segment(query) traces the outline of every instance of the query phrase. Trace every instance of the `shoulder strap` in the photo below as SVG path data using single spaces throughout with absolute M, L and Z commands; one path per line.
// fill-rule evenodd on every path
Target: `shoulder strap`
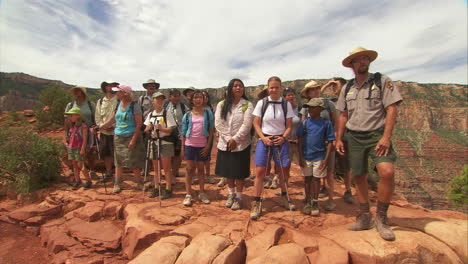
M 261 119 L 261 125 L 263 122 L 264 115 L 267 109 L 270 102 L 268 99 L 268 96 L 262 99 Z
M 93 108 L 91 102 L 92 101 L 87 100 L 89 109 L 90 109 L 91 114 L 92 118 L 93 125 L 96 124 L 95 119 L 95 109 L 93 112 Z
M 355 81 L 354 77 L 353 79 L 349 80 L 347 84 L 346 85 L 344 93 L 344 97 L 346 100 L 346 97 L 352 85 L 353 85 Z
M 302 119 L 303 133 L 304 137 L 306 134 L 306 130 L 307 132 L 306 128 L 306 124 L 307 118 L 303 120 Z
M 99 103 L 102 108 L 102 105 L 104 97 L 102 97 L 101 99 L 100 97 Z
M 163 108 L 163 118 L 166 125 L 166 129 L 168 127 L 167 120 L 167 112 L 166 108 Z
M 169 104 L 170 101 L 166 101 L 165 103 L 164 101 L 163 108 L 166 109 Z
M 180 102 L 179 104 L 180 104 L 182 112 L 182 116 L 183 115 L 186 113 L 186 107 L 184 103 Z
M 288 103 L 288 101 L 283 98 L 282 99 L 282 106 L 284 117 L 285 122 L 285 126 L 286 128 L 287 119 Z
M 329 100 L 327 99 L 323 99 L 326 111 L 329 113 L 330 120 L 332 123 L 333 125 L 333 114 L 331 110 L 331 108 L 329 104 Z

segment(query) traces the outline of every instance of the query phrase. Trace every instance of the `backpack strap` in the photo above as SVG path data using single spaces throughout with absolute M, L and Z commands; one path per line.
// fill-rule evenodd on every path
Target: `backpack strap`
M 90 110 L 92 117 L 92 121 L 94 126 L 96 124 L 95 119 L 95 109 L 93 112 L 93 108 L 91 103 L 92 102 L 88 100 L 87 103 L 88 101 L 88 106 Z
M 287 117 L 288 105 L 288 101 L 283 98 L 281 98 L 282 100 L 282 107 L 284 115 L 285 127 L 286 129 Z
M 281 103 L 284 116 L 285 128 L 287 121 L 288 101 L 283 98 L 281 98 Z M 261 122 L 263 122 L 263 118 L 270 102 L 268 99 L 268 96 L 264 98 L 263 97 L 262 102 L 263 102 L 261 114 Z
M 179 103 L 181 107 L 182 113 L 183 116 L 186 112 L 186 107 L 184 103 L 180 102 Z
M 268 99 L 268 96 L 266 96 L 266 97 L 262 99 L 262 103 L 261 116 L 261 124 L 263 123 L 263 119 L 266 111 L 270 102 Z
M 329 100 L 325 98 L 322 100 L 324 101 L 325 109 L 329 114 L 330 120 L 332 123 L 333 125 L 333 114 L 331 110 L 330 103 L 329 105 Z

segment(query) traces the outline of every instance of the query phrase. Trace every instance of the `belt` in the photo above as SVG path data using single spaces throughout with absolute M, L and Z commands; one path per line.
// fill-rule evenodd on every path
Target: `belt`
M 282 138 L 282 135 L 273 135 L 265 134 L 263 135 L 267 137 L 272 136 L 281 136 Z
M 289 140 L 287 141 L 291 144 L 298 144 L 298 142 L 294 140 Z
M 384 128 L 379 129 L 370 131 L 356 131 L 347 129 L 345 130 L 349 133 L 358 134 L 365 134 L 375 132 L 380 132 L 384 131 Z

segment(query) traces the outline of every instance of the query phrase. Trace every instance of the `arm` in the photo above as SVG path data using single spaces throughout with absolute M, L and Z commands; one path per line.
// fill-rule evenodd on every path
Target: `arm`
M 137 140 L 139 136 L 140 132 L 140 128 L 142 125 L 142 115 L 140 114 L 134 114 L 134 115 L 136 126 L 135 132 L 134 132 L 131 140 L 128 146 L 129 149 L 132 150 L 135 148 Z
M 299 159 L 299 163 L 300 167 L 304 167 L 305 165 L 305 161 L 303 155 L 303 139 L 302 135 L 300 138 L 299 136 L 297 137 L 298 141 L 298 148 L 299 152 L 298 153 Z
M 213 144 L 209 143 L 213 141 L 214 129 L 215 128 L 210 128 L 209 133 L 207 145 L 201 150 L 200 154 L 205 157 L 209 154 L 209 150 L 211 149 L 212 145 Z
M 108 130 L 112 127 L 115 122 L 115 111 L 108 120 L 101 125 L 99 127 L 100 130 Z
M 221 109 L 222 111 L 221 103 L 218 103 L 217 108 L 215 114 L 215 127 L 218 132 L 219 132 L 220 136 L 221 137 L 225 138 L 228 141 L 231 137 L 231 135 L 228 127 L 227 126 L 227 122 L 221 118 Z
M 254 128 L 260 140 L 261 139 L 265 145 L 270 146 L 274 143 L 273 142 L 270 138 L 265 136 L 262 131 L 261 126 L 261 117 L 257 116 L 254 116 L 254 123 L 253 121 Z
M 328 159 L 332 149 L 333 145 L 333 141 L 328 141 L 327 146 L 326 154 L 324 159 L 321 164 L 319 168 L 319 170 L 323 170 L 327 168 Z
M 345 129 L 345 125 L 348 120 L 348 115 L 346 111 L 342 112 L 341 112 L 338 118 L 338 122 L 336 132 L 336 149 L 340 155 L 344 155 L 345 151 L 343 141 L 342 143 L 342 138 L 344 134 Z
M 383 156 L 387 156 L 390 146 L 391 138 L 394 127 L 395 124 L 397 111 L 396 104 L 391 104 L 386 108 L 386 112 L 385 123 L 384 132 L 382 137 L 377 144 L 375 150 L 378 157 Z
M 80 129 L 82 129 L 83 141 L 82 146 L 81 144 L 80 155 L 83 156 L 84 156 L 86 152 L 86 147 L 88 140 L 88 130 L 86 125 L 85 125 Z

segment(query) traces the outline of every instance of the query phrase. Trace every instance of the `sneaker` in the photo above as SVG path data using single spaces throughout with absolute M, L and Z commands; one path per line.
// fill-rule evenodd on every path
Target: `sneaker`
M 270 189 L 271 182 L 271 178 L 268 176 L 264 178 L 264 188 L 268 189 L 269 187 Z
M 227 182 L 226 178 L 222 177 L 219 182 L 218 181 L 217 187 L 224 187 L 227 183 Z
M 158 196 L 160 195 L 159 190 L 158 188 L 153 188 L 152 191 L 148 196 L 149 198 L 153 198 Z
M 143 179 L 139 179 L 141 180 L 137 180 L 137 190 L 144 190 L 145 187 Z
M 317 217 L 320 215 L 320 211 L 319 209 L 318 202 L 312 202 L 311 209 L 311 215 Z
M 183 201 L 183 205 L 186 206 L 191 206 L 192 204 L 192 196 L 188 194 L 187 194 L 184 199 Z
M 211 175 L 208 175 L 205 179 L 205 183 L 213 184 L 217 182 L 216 181 Z
M 393 231 L 388 223 L 388 219 L 386 215 L 378 213 L 377 212 L 375 219 L 375 226 L 381 237 L 385 240 L 389 241 L 393 241 L 395 240 L 395 236 Z
M 347 192 L 346 190 L 343 196 L 343 198 L 346 203 L 353 204 L 354 202 L 354 198 L 352 194 L 351 190 L 347 190 Z
M 373 228 L 374 226 L 374 224 L 372 220 L 370 212 L 365 212 L 367 213 L 361 212 L 359 212 L 356 218 L 356 222 L 354 223 L 348 227 L 348 230 L 355 231 L 367 230 Z
M 270 187 L 272 189 L 277 189 L 278 187 L 278 175 L 275 174 L 275 175 L 271 182 Z
M 161 201 L 162 200 L 168 199 L 172 197 L 172 190 L 166 190 L 160 197 Z
M 279 205 L 287 210 L 294 210 L 296 209 L 294 204 L 290 203 L 288 200 L 286 195 L 282 195 L 284 196 L 281 196 L 280 200 Z
M 332 211 L 336 208 L 336 204 L 334 203 L 333 199 L 328 199 L 326 202 L 325 206 L 325 210 L 328 211 Z
M 234 194 L 229 194 L 227 198 L 227 200 L 225 204 L 225 205 L 227 208 L 231 208 L 233 204 L 234 200 L 236 197 L 236 195 Z
M 90 175 L 91 179 L 96 180 L 98 180 L 98 177 L 95 171 L 91 170 L 90 171 Z
M 232 210 L 237 210 L 241 209 L 241 203 L 240 199 L 236 198 L 234 198 L 233 201 L 233 203 L 231 207 Z
M 81 186 L 81 181 L 79 182 L 75 182 L 72 186 L 72 190 L 76 190 L 80 188 Z
M 319 194 L 319 198 L 323 198 L 328 196 L 328 192 L 325 186 L 322 186 L 322 187 Z
M 312 208 L 310 199 L 309 201 L 306 201 L 304 207 L 302 211 L 302 213 L 306 215 L 310 215 L 311 213 Z
M 260 218 L 261 212 L 261 202 L 259 201 L 255 201 L 255 200 L 251 202 L 251 211 L 250 216 L 252 220 L 258 220 Z
M 210 202 L 210 201 L 207 195 L 205 194 L 207 193 L 201 192 L 200 192 L 198 197 L 201 201 L 201 202 L 205 204 L 209 204 Z
M 92 184 L 91 181 L 87 181 L 89 180 L 85 181 L 85 184 L 83 186 L 84 189 L 89 189 L 90 188 Z
M 115 183 L 113 189 L 113 193 L 120 193 L 122 190 L 119 183 Z

